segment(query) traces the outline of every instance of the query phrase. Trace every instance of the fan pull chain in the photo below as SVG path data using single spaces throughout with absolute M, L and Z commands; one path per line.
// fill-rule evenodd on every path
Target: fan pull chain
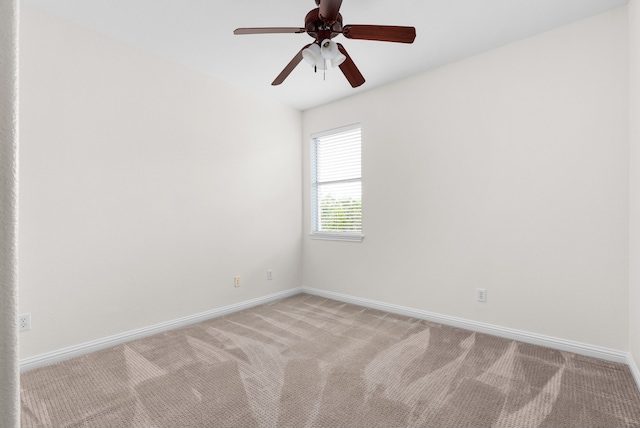
M 325 67 L 322 69 L 323 73 L 323 81 L 326 81 L 326 74 L 327 66 L 325 61 Z M 317 73 L 318 70 L 317 65 L 314 65 L 313 67 L 314 73 Z

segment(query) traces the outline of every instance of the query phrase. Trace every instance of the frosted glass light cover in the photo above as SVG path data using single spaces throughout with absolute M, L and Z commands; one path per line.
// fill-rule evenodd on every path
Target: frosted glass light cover
M 320 46 L 314 43 L 310 46 L 302 51 L 302 55 L 304 60 L 311 65 L 315 66 L 320 58 L 322 58 L 320 51 Z
M 346 60 L 346 56 L 339 52 L 338 51 L 338 55 L 334 58 L 331 60 L 331 64 L 334 68 L 340 65 Z
M 337 44 L 329 39 L 327 39 L 322 41 L 320 45 L 321 47 L 320 51 L 322 56 L 326 59 L 331 60 L 335 58 L 336 56 L 340 54 Z

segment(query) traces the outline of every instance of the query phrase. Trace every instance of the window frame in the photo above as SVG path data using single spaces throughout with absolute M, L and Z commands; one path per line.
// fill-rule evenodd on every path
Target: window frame
M 311 220 L 311 230 L 310 234 L 311 239 L 322 240 L 360 242 L 363 240 L 364 236 L 362 232 L 362 221 L 360 231 L 350 232 L 318 231 L 319 222 L 318 203 L 318 184 L 324 184 L 354 182 L 360 182 L 360 198 L 361 204 L 360 208 L 362 216 L 362 172 L 360 169 L 360 174 L 358 178 L 354 178 L 317 183 L 317 144 L 318 140 L 328 136 L 351 131 L 356 129 L 360 129 L 360 163 L 362 160 L 362 125 L 357 123 L 312 134 L 310 141 L 310 198 Z

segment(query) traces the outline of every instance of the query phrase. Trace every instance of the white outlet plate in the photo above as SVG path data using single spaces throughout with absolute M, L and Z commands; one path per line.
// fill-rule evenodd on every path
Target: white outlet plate
M 240 276 L 236 276 L 235 278 L 234 276 L 234 287 L 240 287 Z
M 31 314 L 29 313 L 27 314 L 23 314 L 19 315 L 18 321 L 19 327 L 19 331 L 26 331 L 31 329 Z
M 482 303 L 486 303 L 487 294 L 486 289 L 477 288 L 477 301 Z
M 268 271 L 267 269 L 267 280 L 272 280 L 273 278 L 273 272 L 270 268 Z

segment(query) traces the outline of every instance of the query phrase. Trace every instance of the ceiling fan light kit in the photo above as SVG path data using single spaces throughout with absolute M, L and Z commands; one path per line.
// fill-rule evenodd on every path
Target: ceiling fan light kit
M 311 44 L 308 48 L 302 50 L 302 55 L 304 60 L 317 70 L 327 70 L 327 62 L 329 62 L 334 69 L 345 61 L 347 57 L 340 53 L 337 43 L 336 43 L 329 39 L 327 39 L 322 41 L 319 45 L 315 43 Z
M 305 16 L 305 28 L 295 27 L 239 28 L 234 31 L 235 35 L 255 34 L 294 33 L 306 33 L 316 40 L 300 50 L 271 84 L 275 86 L 282 83 L 299 63 L 304 59 L 316 70 L 326 70 L 328 61 L 334 67 L 339 67 L 346 78 L 354 89 L 366 81 L 342 44 L 336 43 L 332 39 L 340 34 L 349 39 L 354 39 L 393 42 L 400 43 L 413 43 L 416 36 L 416 31 L 414 27 L 371 25 L 342 25 L 342 17 L 339 11 L 343 0 L 315 0 L 318 7 L 312 10 Z

